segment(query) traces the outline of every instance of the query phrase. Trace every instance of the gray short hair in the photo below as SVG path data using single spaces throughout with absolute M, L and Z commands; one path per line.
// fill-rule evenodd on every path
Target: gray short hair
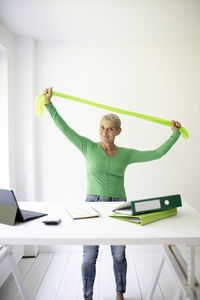
M 107 114 L 103 116 L 102 119 L 111 120 L 109 121 L 114 121 L 116 124 L 116 129 L 119 130 L 117 129 L 121 128 L 121 121 L 119 117 L 117 115 L 113 114 Z

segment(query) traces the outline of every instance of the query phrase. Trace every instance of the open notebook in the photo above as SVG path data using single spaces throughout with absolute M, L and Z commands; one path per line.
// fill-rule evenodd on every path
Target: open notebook
M 83 205 L 82 207 L 81 205 L 79 206 L 67 208 L 67 211 L 71 218 L 75 220 L 76 219 L 83 219 L 88 218 L 99 217 L 100 215 L 100 214 L 97 210 L 90 206 Z

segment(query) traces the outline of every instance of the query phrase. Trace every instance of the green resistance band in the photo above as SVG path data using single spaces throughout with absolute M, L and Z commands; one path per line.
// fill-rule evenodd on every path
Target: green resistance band
M 114 112 L 127 115 L 132 116 L 160 124 L 171 127 L 171 121 L 166 120 L 161 118 L 151 116 L 137 113 L 109 106 L 97 103 L 80 98 L 74 96 L 52 91 L 52 95 L 78 102 L 90 105 L 95 107 Z M 40 116 L 43 115 L 44 111 L 44 106 L 46 97 L 45 95 L 41 95 L 37 97 L 35 104 L 36 116 Z M 189 133 L 187 131 L 184 127 L 178 128 L 181 133 L 183 138 L 186 139 L 189 137 Z

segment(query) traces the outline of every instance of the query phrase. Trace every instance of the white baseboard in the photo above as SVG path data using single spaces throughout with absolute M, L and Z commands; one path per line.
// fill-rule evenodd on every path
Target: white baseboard
M 55 253 L 60 252 L 82 252 L 82 245 L 69 245 L 65 246 L 63 245 L 60 245 L 56 246 L 38 246 L 38 251 L 41 252 L 51 252 Z M 161 249 L 161 245 L 127 245 L 126 247 L 127 251 L 140 252 L 159 252 L 163 249 Z M 186 246 L 182 245 L 177 245 L 177 246 L 179 250 L 183 255 L 186 254 L 187 251 Z M 100 251 L 110 251 L 109 248 L 111 248 L 107 245 L 102 245 L 104 246 L 100 246 Z M 200 247 L 196 247 L 195 250 L 196 253 L 199 258 L 200 256 Z
M 68 246 L 60 245 L 56 246 L 38 246 L 39 252 L 54 252 L 52 253 L 61 252 L 82 252 L 82 245 L 66 245 Z M 161 246 L 159 245 L 150 245 L 152 246 L 144 245 L 137 245 L 131 246 L 133 245 L 127 245 L 126 247 L 127 251 L 142 252 L 160 252 L 161 250 Z M 110 250 L 110 246 L 108 245 L 102 245 L 104 246 L 100 246 L 100 251 L 107 251 L 107 248 L 109 252 Z
M 36 257 L 38 255 L 39 251 L 39 247 L 34 245 L 25 245 L 24 248 L 24 256 L 22 257 Z

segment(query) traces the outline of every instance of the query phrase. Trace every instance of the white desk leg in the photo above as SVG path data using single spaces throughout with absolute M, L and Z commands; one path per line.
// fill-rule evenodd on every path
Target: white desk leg
M 165 259 L 165 255 L 163 255 L 159 266 L 152 281 L 152 284 L 150 288 L 150 291 L 147 297 L 147 300 L 152 300 L 153 298 L 153 297 L 155 290 L 157 284 L 162 270 L 164 263 Z
M 9 264 L 13 275 L 19 292 L 21 299 L 22 300 L 29 300 L 29 298 L 26 294 L 26 292 L 24 288 L 21 275 L 19 270 L 15 259 L 12 252 L 12 248 L 8 246 L 7 249 L 7 255 L 5 257 L 7 260 Z
M 184 298 L 183 299 L 193 299 L 197 300 L 196 299 L 200 300 L 198 296 L 197 297 L 199 290 L 199 284 L 197 280 L 195 279 L 194 266 L 194 246 L 188 246 L 188 255 L 187 260 L 186 262 L 182 255 L 179 251 L 178 248 L 174 245 L 163 245 L 163 249 L 166 255 L 167 260 L 173 271 L 182 289 L 182 294 Z M 181 299 L 180 295 L 178 299 Z
M 190 245 L 188 246 L 187 247 L 187 282 L 190 287 L 195 287 L 195 247 Z
M 200 300 L 200 287 L 199 283 L 195 277 L 195 246 L 189 245 L 187 245 L 187 285 L 193 290 L 195 299 Z
M 183 292 L 182 287 L 179 287 L 176 291 L 173 298 L 175 300 L 182 300 L 183 298 Z

